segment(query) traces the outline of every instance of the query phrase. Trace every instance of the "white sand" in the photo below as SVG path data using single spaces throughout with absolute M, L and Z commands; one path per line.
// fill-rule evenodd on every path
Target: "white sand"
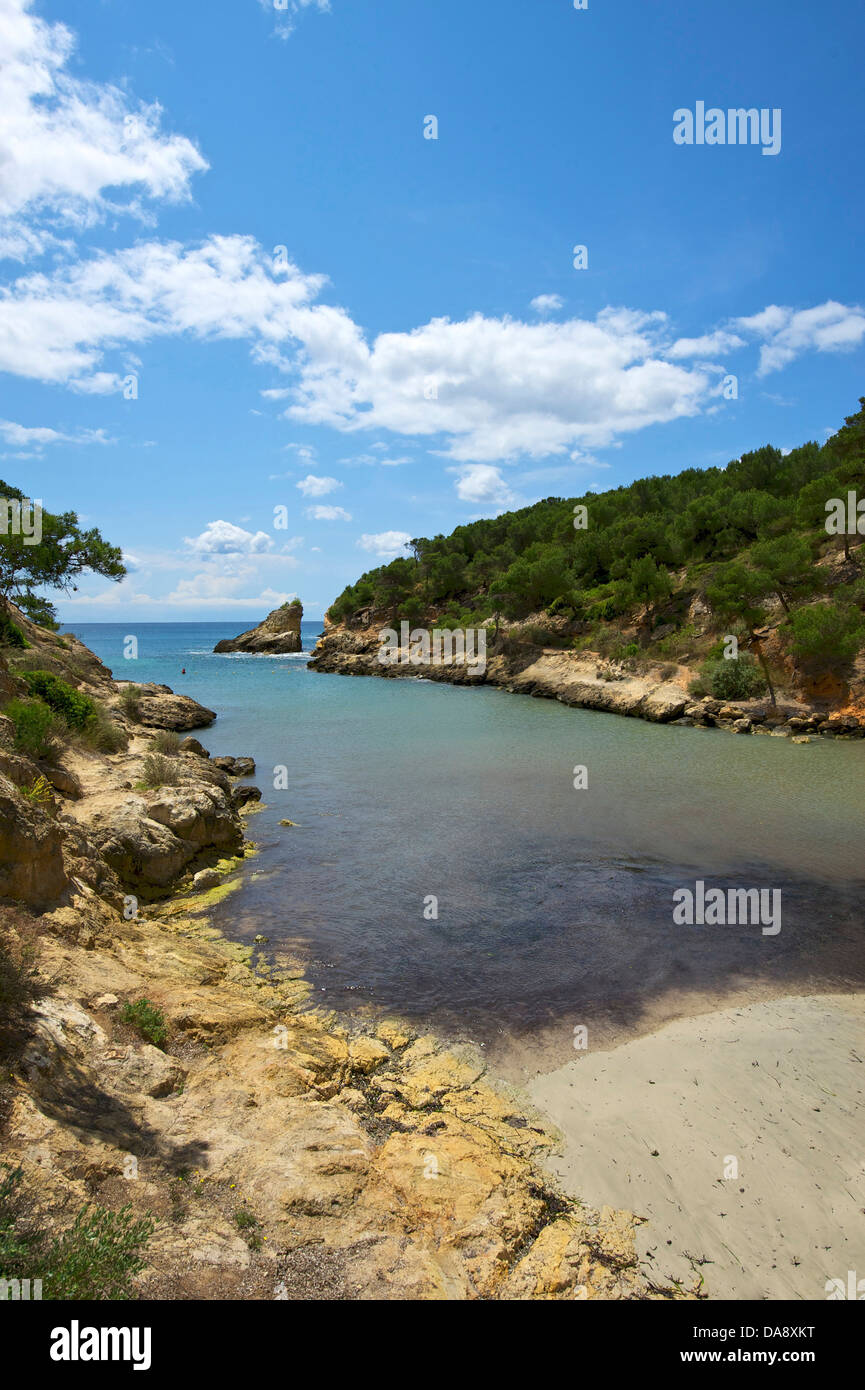
M 607 1051 L 577 1053 L 573 1062 L 528 1084 L 529 1094 L 563 1132 L 563 1152 L 549 1162 L 567 1190 L 593 1207 L 608 1203 L 649 1218 L 638 1243 L 645 1266 L 664 1278 L 678 1278 L 691 1285 L 701 1273 L 710 1298 L 825 1300 L 827 1278 L 865 1277 L 865 995 L 823 995 L 806 998 L 782 998 L 675 1022 L 652 1034 Z M 724 1179 L 726 1156 L 738 1159 L 738 1179 Z

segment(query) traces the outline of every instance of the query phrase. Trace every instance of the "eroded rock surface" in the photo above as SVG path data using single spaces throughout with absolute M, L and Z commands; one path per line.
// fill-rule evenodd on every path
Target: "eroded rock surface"
M 284 604 L 270 613 L 258 626 L 243 633 L 234 639 L 223 639 L 216 644 L 213 652 L 222 653 L 247 652 L 251 653 L 270 654 L 300 652 L 302 647 L 300 626 L 303 612 L 302 605 L 298 602 Z

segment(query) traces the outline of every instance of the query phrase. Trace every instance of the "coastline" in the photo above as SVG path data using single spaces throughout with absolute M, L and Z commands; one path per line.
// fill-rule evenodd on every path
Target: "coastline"
M 108 754 L 65 743 L 59 758 L 43 767 L 12 750 L 9 720 L 0 721 L 0 859 L 5 897 L 0 926 L 12 949 L 35 944 L 40 983 L 14 1034 L 0 1090 L 5 1162 L 18 1169 L 31 1217 L 49 1231 L 65 1229 L 87 1202 L 154 1215 L 158 1225 L 130 1294 L 155 1299 L 665 1299 L 695 1296 L 696 1279 L 683 1288 L 660 1284 L 640 1265 L 635 1249 L 637 1217 L 607 1205 L 597 1211 L 566 1195 L 541 1163 L 558 1138 L 524 1095 L 491 1074 L 479 1050 L 419 1033 L 392 1017 L 351 1024 L 310 1006 L 310 989 L 296 963 L 277 954 L 268 964 L 252 945 L 229 941 L 209 922 L 208 909 L 231 892 L 254 849 L 244 835 L 244 816 L 257 807 L 258 790 L 244 782 L 251 759 L 212 758 L 195 737 L 173 747 L 173 781 L 156 785 L 142 777 L 156 734 L 209 726 L 216 714 L 163 686 L 142 687 L 139 699 L 75 639 L 46 632 L 22 618 L 32 650 L 101 702 L 124 734 L 125 748 Z M 167 1035 L 158 1045 L 130 1023 L 123 1006 L 145 1002 L 158 1013 Z M 38 803 L 26 798 L 35 778 L 50 774 L 51 788 Z M 4 669 L 3 681 L 12 694 L 19 678 Z
M 784 701 L 774 708 L 764 700 L 724 701 L 710 697 L 696 698 L 685 689 L 690 674 L 686 668 L 676 668 L 678 680 L 669 676 L 669 663 L 660 663 L 638 676 L 592 652 L 576 652 L 553 648 L 537 649 L 522 659 L 493 654 L 482 672 L 454 662 L 436 666 L 384 665 L 377 658 L 381 646 L 378 627 L 355 629 L 330 624 L 319 639 L 308 665 L 313 671 L 351 676 L 373 676 L 389 679 L 423 679 L 473 687 L 487 685 L 538 698 L 555 699 L 566 705 L 685 727 L 721 728 L 737 734 L 785 737 L 801 745 L 819 736 L 848 741 L 865 737 L 865 715 L 857 711 L 818 709 L 801 702 Z
M 250 759 L 213 758 L 192 738 L 175 754 L 180 784 L 147 789 L 139 779 L 154 733 L 209 725 L 216 714 L 162 685 L 142 688 L 138 722 L 125 719 L 129 747 L 110 755 L 68 747 L 53 770 L 54 806 L 50 814 L 20 799 L 36 769 L 8 750 L 0 754 L 7 795 L 41 855 L 49 833 L 67 879 L 52 903 L 13 907 L 13 930 L 38 932 L 41 976 L 50 986 L 34 1008 L 6 1097 L 4 1157 L 20 1168 L 41 1223 L 62 1229 L 87 1200 L 154 1214 L 159 1223 L 133 1296 L 163 1299 L 616 1299 L 823 1297 L 765 1266 L 777 1226 L 791 1246 L 795 1213 L 833 1173 L 804 1155 L 800 1171 L 773 1182 L 775 1139 L 790 1148 L 802 1126 L 801 1108 L 828 1088 L 850 1105 L 857 1075 L 839 1064 L 831 1040 L 865 996 L 788 997 L 705 1013 L 705 998 L 687 999 L 677 1020 L 526 1081 L 470 1044 L 451 1044 L 377 1012 L 352 1020 L 311 1006 L 311 989 L 297 963 L 278 951 L 265 960 L 266 941 L 233 942 L 213 926 L 209 912 L 241 883 L 243 863 L 256 852 L 244 833 L 246 815 L 259 808 Z M 123 722 L 128 692 L 82 645 L 28 628 L 34 647 L 81 670 L 83 683 Z M 719 1190 L 690 1140 L 696 1120 L 710 1160 L 742 1150 L 743 1206 L 721 1218 L 711 1205 Z M 164 1050 L 138 1036 L 122 1018 L 123 1005 L 144 998 L 161 1012 L 169 1035 Z M 786 1093 L 803 1096 L 793 1116 L 776 1112 L 755 1082 L 779 1059 Z M 768 1109 L 771 1140 L 736 1130 L 737 1105 L 752 1096 Z M 830 1128 L 832 1163 L 849 1167 L 855 1193 L 855 1134 L 835 1117 Z M 777 1041 L 792 1033 L 810 1048 L 824 1084 L 819 1088 Z M 757 1020 L 745 1046 L 733 1053 L 723 1032 L 728 1018 Z M 693 1058 L 700 1057 L 700 1112 L 690 1105 Z M 818 1197 L 819 1237 L 829 1245 L 832 1229 Z M 850 1243 L 832 1246 L 839 1276 Z M 132 920 L 123 912 L 130 893 L 141 898 Z M 647 1065 L 667 1083 L 648 1091 Z M 842 1202 L 838 1222 L 855 1215 Z M 780 1185 L 787 1205 L 773 1206 Z

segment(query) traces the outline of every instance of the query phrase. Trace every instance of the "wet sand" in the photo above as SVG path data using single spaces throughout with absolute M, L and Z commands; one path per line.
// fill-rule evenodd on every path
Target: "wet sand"
M 779 998 L 680 1020 L 612 1049 L 579 1052 L 565 1065 L 527 1083 L 528 1094 L 562 1131 L 562 1151 L 549 1162 L 567 1190 L 591 1205 L 624 1207 L 646 1218 L 637 1243 L 647 1271 L 691 1285 L 702 1275 L 710 1299 L 826 1299 L 826 1280 L 865 1274 L 865 993 Z

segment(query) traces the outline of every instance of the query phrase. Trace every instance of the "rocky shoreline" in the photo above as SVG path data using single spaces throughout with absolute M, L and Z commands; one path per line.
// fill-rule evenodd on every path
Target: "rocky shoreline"
M 145 786 L 141 775 L 155 731 L 209 725 L 215 714 L 161 686 L 127 690 L 76 640 L 44 632 L 21 619 L 30 648 L 103 703 L 128 741 L 124 750 L 106 754 L 70 744 L 49 766 L 15 753 L 9 719 L 0 720 L 0 930 L 9 959 L 33 948 L 39 987 L 7 1037 L 0 1100 L 4 1162 L 20 1170 L 31 1219 L 47 1230 L 67 1229 L 85 1202 L 152 1213 L 158 1222 L 131 1296 L 156 1298 L 515 1299 L 636 1299 L 696 1296 L 656 1281 L 635 1253 L 638 1216 L 608 1207 L 594 1212 L 562 1194 L 542 1164 L 559 1140 L 524 1097 L 490 1076 L 478 1050 L 419 1035 L 396 1018 L 350 1026 L 311 1006 L 310 990 L 297 963 L 226 939 L 207 921 L 210 907 L 240 884 L 240 865 L 255 849 L 245 838 L 243 816 L 258 791 L 236 780 L 250 772 L 249 760 L 212 759 L 196 738 L 185 739 L 173 752 L 170 784 Z M 144 1001 L 159 1013 L 166 1035 L 158 1046 L 130 1025 L 124 1006 Z M 4 666 L 0 671 L 6 699 L 22 682 Z
M 486 684 L 516 693 L 557 700 L 568 705 L 685 727 L 723 728 L 738 734 L 764 734 L 806 743 L 816 736 L 847 740 L 865 737 L 865 715 L 841 709 L 816 708 L 803 702 L 780 701 L 775 708 L 765 700 L 726 702 L 708 697 L 696 698 L 686 689 L 691 673 L 685 668 L 676 668 L 675 677 L 668 676 L 669 662 L 636 674 L 594 652 L 542 648 L 521 656 L 493 654 L 486 661 L 483 672 L 454 662 L 424 667 L 379 663 L 379 626 L 357 629 L 330 624 L 318 641 L 308 666 L 313 670 L 343 675 L 419 679 L 473 686 Z

